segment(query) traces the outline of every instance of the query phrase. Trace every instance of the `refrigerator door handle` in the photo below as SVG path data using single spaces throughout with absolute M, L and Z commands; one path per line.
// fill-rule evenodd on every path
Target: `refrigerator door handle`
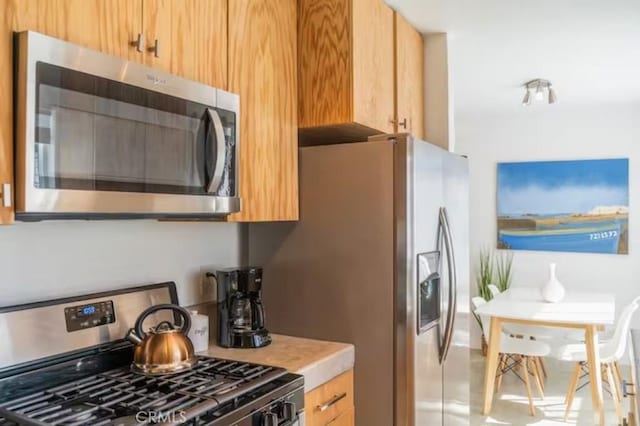
M 440 363 L 443 363 L 446 359 L 450 345 L 452 340 L 455 320 L 455 315 L 457 307 L 457 283 L 455 257 L 452 242 L 453 242 L 446 208 L 441 206 L 439 213 L 439 222 L 443 232 L 439 233 L 439 243 L 443 236 L 445 249 L 447 257 L 447 262 L 449 285 L 447 316 L 443 339 L 440 352 Z

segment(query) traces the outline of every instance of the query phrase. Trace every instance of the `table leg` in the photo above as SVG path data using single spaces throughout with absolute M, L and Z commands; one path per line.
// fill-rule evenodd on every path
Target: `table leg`
M 593 410 L 596 416 L 596 423 L 600 425 L 604 425 L 603 395 L 602 394 L 602 380 L 599 355 L 599 345 L 597 327 L 592 325 L 586 326 L 585 340 L 587 351 L 587 360 L 589 371 L 589 375 L 591 390 Z
M 483 415 L 489 415 L 491 409 L 494 391 L 495 378 L 498 365 L 502 323 L 501 318 L 492 317 L 489 334 L 489 340 L 485 371 L 484 396 L 484 404 L 482 412 Z

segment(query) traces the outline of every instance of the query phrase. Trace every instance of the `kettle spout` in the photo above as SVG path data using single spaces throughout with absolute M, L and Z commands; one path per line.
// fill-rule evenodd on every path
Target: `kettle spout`
M 139 336 L 138 336 L 133 328 L 131 330 L 130 328 L 125 337 L 125 339 L 126 339 L 135 345 L 141 344 L 142 340 Z

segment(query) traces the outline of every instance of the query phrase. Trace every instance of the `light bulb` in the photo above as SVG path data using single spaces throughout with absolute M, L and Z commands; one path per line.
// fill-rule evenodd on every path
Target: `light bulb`
M 557 95 L 554 89 L 549 86 L 549 92 L 548 103 L 551 104 L 556 103 L 557 101 Z
M 536 100 L 540 101 L 543 100 L 544 97 L 542 85 L 539 83 L 538 83 L 535 95 Z

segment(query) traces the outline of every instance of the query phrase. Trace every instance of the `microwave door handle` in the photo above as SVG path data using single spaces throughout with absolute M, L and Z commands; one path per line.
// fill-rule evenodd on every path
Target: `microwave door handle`
M 214 193 L 220 186 L 223 177 L 226 151 L 226 146 L 224 134 L 224 131 L 220 117 L 217 111 L 212 108 L 207 108 L 207 114 L 211 123 L 212 123 L 214 130 L 214 136 L 216 148 L 216 159 L 215 168 L 212 177 L 209 182 L 206 189 L 208 193 Z M 210 151 L 206 150 L 207 153 L 214 151 Z

